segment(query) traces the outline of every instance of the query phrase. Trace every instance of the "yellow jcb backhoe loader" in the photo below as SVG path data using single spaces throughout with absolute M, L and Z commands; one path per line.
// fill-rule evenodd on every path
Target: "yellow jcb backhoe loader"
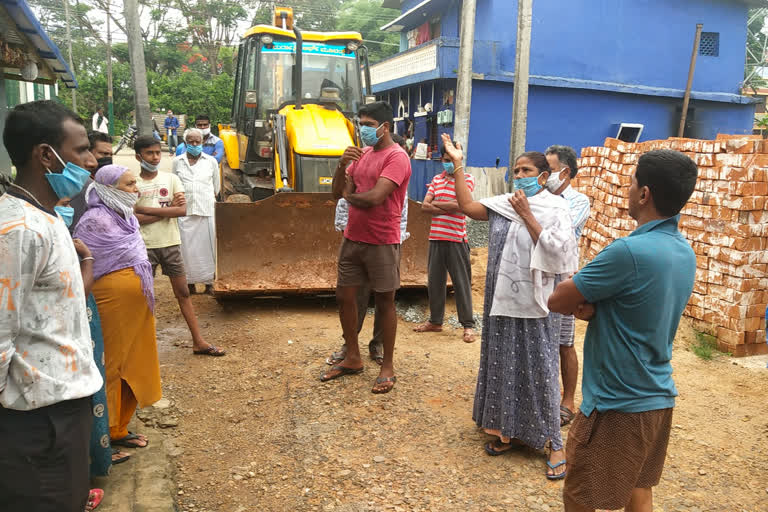
M 216 204 L 217 268 L 214 290 L 217 298 L 240 295 L 276 295 L 329 292 L 335 289 L 337 255 L 342 235 L 334 230 L 335 203 L 330 192 L 334 169 L 345 148 L 360 142 L 353 119 L 364 100 L 361 75 L 365 76 L 367 91 L 371 91 L 367 52 L 357 32 L 303 32 L 293 25 L 292 9 L 275 8 L 275 26 L 257 25 L 248 30 L 239 45 L 231 124 L 219 126 L 227 157 L 222 162 L 222 201 Z M 423 213 L 418 203 L 410 201 L 408 229 L 412 237 L 402 246 L 401 279 L 403 287 L 425 287 L 430 216 Z

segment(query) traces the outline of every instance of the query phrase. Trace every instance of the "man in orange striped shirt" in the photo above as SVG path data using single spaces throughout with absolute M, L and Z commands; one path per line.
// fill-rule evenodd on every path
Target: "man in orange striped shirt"
M 413 329 L 417 332 L 441 332 L 445 310 L 447 275 L 450 274 L 454 287 L 459 321 L 464 329 L 463 340 L 468 343 L 475 341 L 472 301 L 470 252 L 466 228 L 466 216 L 461 212 L 456 199 L 454 173 L 454 166 L 443 147 L 442 152 L 443 172 L 432 179 L 422 206 L 422 210 L 433 215 L 429 237 L 428 270 L 428 290 L 430 306 L 430 320 Z M 471 192 L 474 188 L 475 182 L 471 175 L 466 174 L 466 182 Z

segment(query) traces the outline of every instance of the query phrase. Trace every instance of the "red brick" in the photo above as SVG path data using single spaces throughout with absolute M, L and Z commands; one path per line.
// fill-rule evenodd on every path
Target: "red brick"
M 717 335 L 718 341 L 730 345 L 740 345 L 745 343 L 745 332 L 739 332 L 728 329 L 721 327 L 717 327 Z

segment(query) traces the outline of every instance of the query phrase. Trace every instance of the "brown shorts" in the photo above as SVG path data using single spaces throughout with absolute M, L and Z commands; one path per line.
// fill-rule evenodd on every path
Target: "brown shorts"
M 368 282 L 372 290 L 379 293 L 396 291 L 400 286 L 400 244 L 376 245 L 352 241 L 344 238 L 339 250 L 337 286 L 361 286 Z
M 148 249 L 148 259 L 152 266 L 154 276 L 157 266 L 160 265 L 163 275 L 170 277 L 186 276 L 180 245 L 168 246 L 170 247 Z
M 567 474 L 563 491 L 564 497 L 586 508 L 615 510 L 624 508 L 628 503 L 634 488 L 649 488 L 658 485 L 663 469 L 671 428 L 673 408 L 635 413 L 623 413 L 615 411 L 606 411 L 601 413 L 596 410 L 588 417 L 578 412 L 569 432 L 566 449 Z

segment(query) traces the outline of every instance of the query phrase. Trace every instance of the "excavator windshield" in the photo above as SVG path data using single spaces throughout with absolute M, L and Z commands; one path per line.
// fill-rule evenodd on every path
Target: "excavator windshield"
M 342 111 L 355 112 L 361 104 L 360 70 L 355 53 L 347 50 L 344 46 L 322 43 L 304 42 L 303 47 L 302 99 L 316 101 L 323 99 L 333 100 Z M 276 109 L 285 102 L 295 100 L 292 73 L 295 62 L 295 42 L 275 42 L 261 47 L 259 69 L 260 78 L 259 91 L 259 112 L 264 113 L 268 110 Z

